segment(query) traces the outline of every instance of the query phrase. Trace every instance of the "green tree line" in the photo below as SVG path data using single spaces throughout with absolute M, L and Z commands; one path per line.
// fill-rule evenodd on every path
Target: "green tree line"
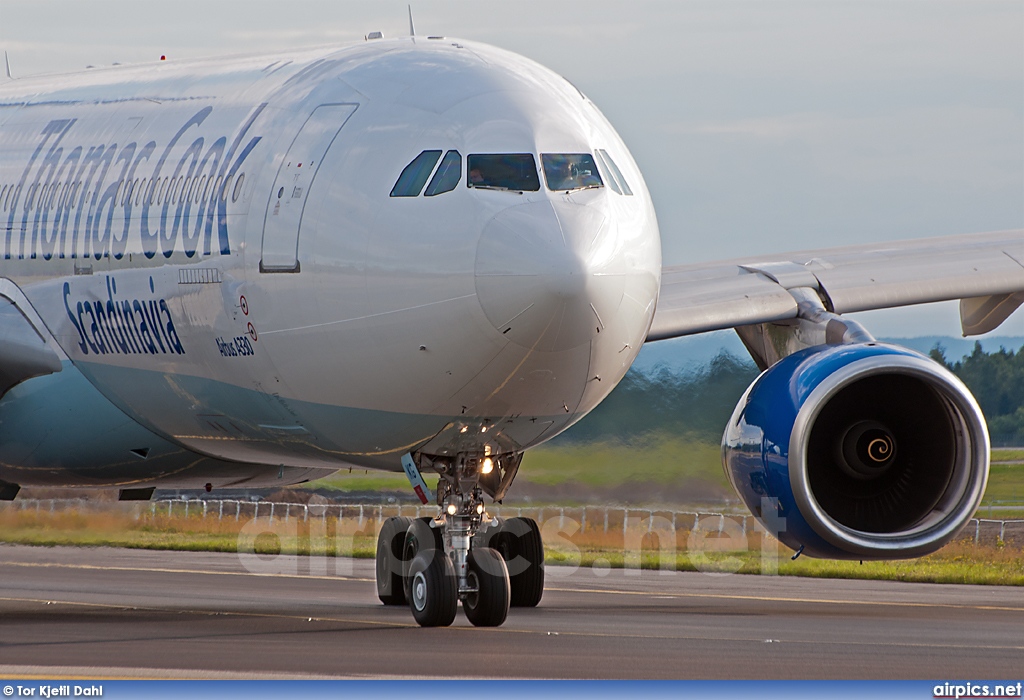
M 686 436 L 708 442 L 718 442 L 735 406 L 743 392 L 759 374 L 751 361 L 743 360 L 723 351 L 708 363 L 692 371 L 682 371 L 663 368 L 653 373 L 644 373 L 632 368 L 619 384 L 601 404 L 577 424 L 556 439 L 560 442 L 586 442 L 608 440 L 631 442 L 642 440 L 654 434 Z
M 1024 346 L 1016 352 L 1004 348 L 992 353 L 983 352 L 980 342 L 976 342 L 973 352 L 952 363 L 946 358 L 944 349 L 940 344 L 931 350 L 930 356 L 948 368 L 965 383 L 974 395 L 987 419 L 993 445 L 1024 445 Z
M 606 440 L 633 442 L 658 434 L 690 437 L 709 442 L 718 442 L 736 404 L 744 391 L 757 376 L 758 371 L 749 359 L 741 359 L 723 351 L 709 363 L 691 371 L 675 371 L 665 368 L 651 374 L 631 369 L 603 403 L 577 424 L 557 438 L 558 442 L 588 442 Z M 988 421 L 993 445 L 1024 445 L 1024 347 L 1016 352 L 1004 349 L 986 354 L 978 342 L 972 353 L 955 362 L 949 362 L 941 345 L 930 352 L 931 357 L 948 368 L 965 383 L 976 397 Z

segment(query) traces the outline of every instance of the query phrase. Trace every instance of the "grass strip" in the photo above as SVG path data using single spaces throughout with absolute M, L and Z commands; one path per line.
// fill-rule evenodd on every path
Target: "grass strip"
M 560 499 L 570 498 L 574 490 L 592 497 L 595 489 L 606 498 L 613 499 L 629 491 L 633 484 L 650 484 L 662 487 L 677 485 L 692 485 L 696 491 L 730 497 L 734 495 L 722 470 L 720 446 L 691 438 L 653 434 L 629 444 L 611 441 L 595 443 L 544 445 L 528 452 L 519 471 L 519 480 L 538 486 L 563 488 L 556 490 Z M 992 465 L 983 504 L 1020 504 L 1024 511 L 1024 448 L 994 448 L 991 454 Z M 404 474 L 355 469 L 341 472 L 296 488 L 341 492 L 408 492 L 410 487 Z M 425 475 L 432 489 L 436 488 L 436 475 Z M 999 513 L 998 517 L 1016 517 Z
M 771 540 L 752 534 L 746 550 L 721 551 L 713 539 L 706 540 L 705 551 L 687 551 L 685 541 L 659 551 L 657 539 L 640 531 L 629 534 L 630 547 L 627 551 L 622 533 L 577 533 L 571 537 L 545 525 L 546 561 L 551 564 L 601 568 L 633 568 L 749 574 L 772 573 L 791 576 L 1024 586 L 1024 549 L 1002 543 L 975 545 L 969 541 L 955 541 L 934 554 L 911 560 L 868 562 L 820 560 L 803 557 L 791 561 L 788 550 Z M 234 521 L 151 514 L 148 510 L 126 510 L 111 513 L 0 511 L 0 542 L 41 546 L 100 546 L 160 550 L 212 552 L 246 552 L 270 558 L 277 555 L 375 557 L 377 523 L 367 519 L 359 529 L 353 522 L 311 518 L 306 522 L 293 517 L 287 523 L 278 518 L 272 525 L 267 519 Z M 769 557 L 763 558 L 762 547 L 768 545 Z
M 1000 462 L 1024 462 L 1024 449 L 1016 448 L 993 448 L 991 452 L 991 460 L 993 463 Z

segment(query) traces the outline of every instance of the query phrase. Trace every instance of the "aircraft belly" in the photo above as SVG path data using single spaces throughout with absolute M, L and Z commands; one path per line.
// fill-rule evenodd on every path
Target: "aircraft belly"
M 283 399 L 209 379 L 97 365 L 83 365 L 82 370 L 91 383 L 104 386 L 114 382 L 136 386 L 138 397 L 152 390 L 156 395 L 171 383 L 179 395 L 190 397 L 196 404 L 213 408 L 203 411 L 172 411 L 181 430 L 170 434 L 170 441 L 218 459 L 268 465 L 279 465 L 333 470 L 352 465 L 395 471 L 401 471 L 401 455 L 424 444 L 449 425 L 461 419 L 459 412 L 431 414 L 376 410 Z M 555 415 L 543 415 L 532 421 L 524 419 L 507 433 L 517 449 L 533 443 L 548 427 L 578 418 L 570 405 L 570 413 L 559 407 Z M 510 367 L 513 358 L 507 358 L 503 365 Z M 152 414 L 155 410 L 151 406 L 145 413 Z
M 266 483 L 290 483 L 319 476 L 326 472 L 306 469 L 281 471 L 260 465 L 234 463 L 210 458 L 190 451 L 162 438 L 138 424 L 111 403 L 69 362 L 64 362 L 61 372 L 27 381 L 12 389 L 0 402 L 0 480 L 27 486 L 130 486 L 159 483 L 184 487 L 201 487 L 207 483 L 220 486 Z

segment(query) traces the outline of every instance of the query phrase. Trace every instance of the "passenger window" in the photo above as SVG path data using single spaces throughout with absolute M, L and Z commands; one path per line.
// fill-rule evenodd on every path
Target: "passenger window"
M 469 175 L 467 179 L 467 187 L 474 188 L 513 191 L 539 191 L 540 185 L 534 154 L 526 154 L 472 154 L 468 156 L 467 168 Z
M 624 178 L 621 172 L 608 152 L 603 149 L 597 149 L 597 153 L 608 166 L 610 179 L 615 180 L 621 189 L 623 194 L 632 197 L 633 193 Z
M 457 186 L 461 178 L 461 154 L 456 150 L 449 150 L 442 159 L 441 163 L 426 189 L 425 196 L 433 196 L 451 191 Z
M 241 196 L 244 179 L 244 173 L 240 173 L 237 177 L 232 194 L 232 202 L 237 202 L 240 196 Z
M 391 197 L 415 197 L 419 195 L 428 179 L 434 167 L 441 155 L 441 150 L 426 150 L 421 153 L 403 169 L 390 194 Z
M 548 189 L 555 191 L 565 191 L 603 187 L 603 183 L 593 157 L 588 154 L 542 154 L 541 158 Z

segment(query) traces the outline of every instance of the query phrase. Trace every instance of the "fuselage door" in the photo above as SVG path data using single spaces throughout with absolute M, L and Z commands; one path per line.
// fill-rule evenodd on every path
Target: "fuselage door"
M 298 240 L 306 198 L 323 158 L 344 125 L 358 105 L 352 104 L 321 105 L 312 112 L 291 144 L 277 174 L 266 211 L 262 245 L 261 272 L 299 272 L 298 253 Z

